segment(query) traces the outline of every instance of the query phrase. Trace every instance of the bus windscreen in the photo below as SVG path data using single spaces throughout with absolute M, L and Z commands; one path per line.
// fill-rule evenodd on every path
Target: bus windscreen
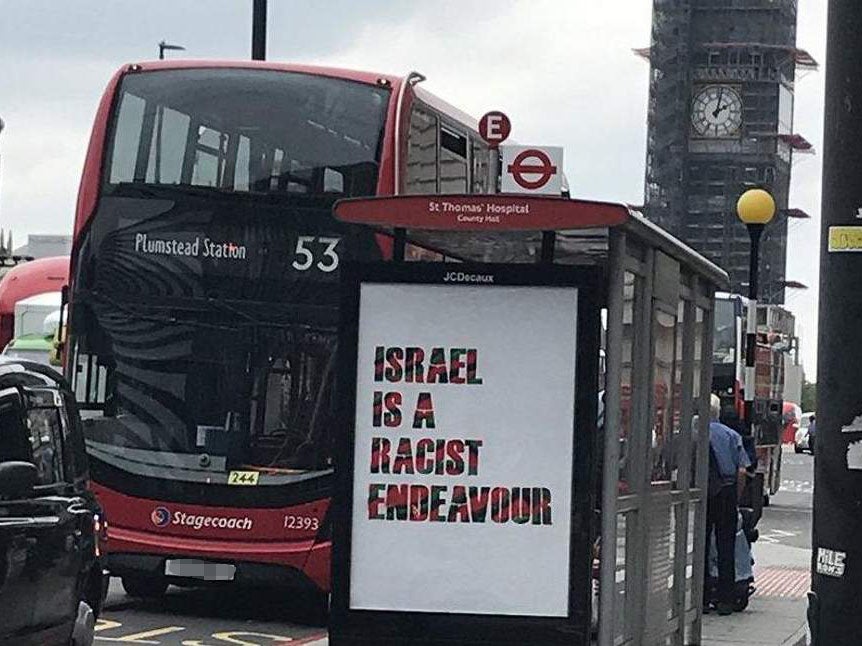
M 390 94 L 387 89 L 339 79 L 279 71 L 207 68 L 129 74 L 124 78 L 116 104 L 108 167 L 104 176 L 109 188 L 120 184 L 181 185 L 240 192 L 351 196 L 374 194 L 386 108 Z

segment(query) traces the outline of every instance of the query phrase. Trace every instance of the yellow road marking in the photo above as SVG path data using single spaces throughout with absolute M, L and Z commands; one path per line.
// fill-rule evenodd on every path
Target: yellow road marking
M 108 630 L 114 628 L 121 627 L 123 623 L 115 621 L 104 619 L 97 619 L 94 631 L 99 632 L 99 631 Z
M 147 638 L 154 637 L 186 630 L 185 627 L 173 626 L 150 630 L 123 636 L 110 638 L 106 637 L 96 637 L 101 641 L 108 641 L 126 643 L 158 644 L 160 642 L 154 641 L 148 641 Z
M 213 633 L 213 637 L 221 641 L 242 646 L 262 646 L 257 642 L 250 642 L 239 639 L 240 636 L 245 637 L 257 637 L 264 638 L 273 642 L 286 643 L 293 641 L 293 638 L 277 635 L 267 634 L 254 632 L 236 631 L 227 631 L 223 632 Z

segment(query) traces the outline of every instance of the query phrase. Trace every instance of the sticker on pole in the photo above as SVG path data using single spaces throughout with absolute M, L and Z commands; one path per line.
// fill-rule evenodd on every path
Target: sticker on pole
M 862 252 L 862 226 L 830 226 L 828 236 L 828 252 L 833 253 Z
M 502 153 L 502 170 L 501 193 L 527 193 L 560 196 L 562 191 L 563 151 L 561 147 L 518 146 L 500 146 Z
M 817 573 L 823 575 L 841 579 L 844 575 L 846 567 L 846 552 L 822 548 L 818 548 L 817 563 Z

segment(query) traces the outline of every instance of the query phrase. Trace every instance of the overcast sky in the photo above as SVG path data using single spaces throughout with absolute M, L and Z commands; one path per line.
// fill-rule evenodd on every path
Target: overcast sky
M 652 0 L 496 0 L 437 0 L 269 0 L 268 53 L 271 60 L 325 64 L 397 74 L 417 70 L 429 77 L 425 87 L 477 117 L 489 109 L 503 109 L 513 119 L 513 137 L 522 143 L 564 145 L 566 171 L 574 196 L 642 204 L 643 192 L 649 64 L 633 55 L 632 48 L 649 45 Z M 122 63 L 157 58 L 157 43 L 162 39 L 185 46 L 189 58 L 249 58 L 252 0 L 0 0 L 0 114 L 7 125 L 0 138 L 0 226 L 14 230 L 16 244 L 24 244 L 28 233 L 71 233 L 77 187 L 94 112 L 107 80 Z M 816 367 L 816 319 L 821 162 L 819 156 L 796 156 L 790 204 L 811 213 L 812 221 L 791 224 L 787 277 L 810 285 L 809 291 L 788 291 L 788 305 L 797 315 L 807 376 L 813 381 Z M 822 71 L 804 74 L 797 80 L 795 129 L 821 150 L 824 75 Z M 825 58 L 825 0 L 799 0 L 799 44 L 822 63 Z

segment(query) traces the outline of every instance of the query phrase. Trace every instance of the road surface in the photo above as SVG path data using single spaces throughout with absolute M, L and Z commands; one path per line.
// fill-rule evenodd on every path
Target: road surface
M 778 493 L 772 496 L 770 506 L 764 509 L 764 515 L 759 526 L 761 538 L 755 549 L 774 544 L 811 550 L 811 537 L 813 482 L 813 458 L 809 453 L 795 454 L 792 449 L 784 448 L 782 460 L 781 486 Z

